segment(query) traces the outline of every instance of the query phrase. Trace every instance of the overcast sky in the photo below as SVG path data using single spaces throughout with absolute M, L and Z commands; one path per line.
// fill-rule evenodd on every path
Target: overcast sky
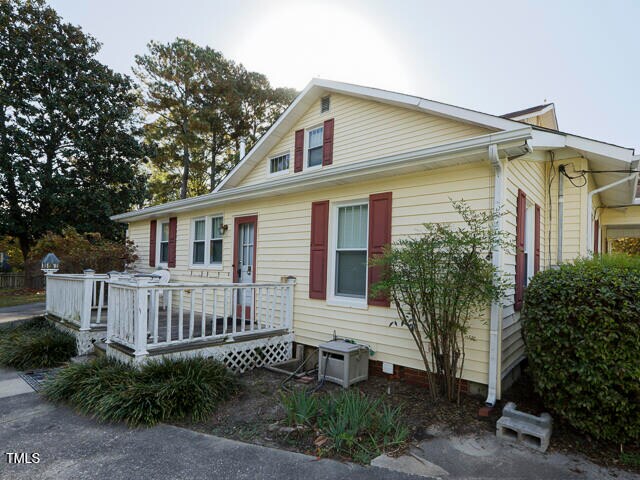
M 169 41 L 179 36 L 218 50 L 252 70 L 266 74 L 273 85 L 302 89 L 313 76 L 400 91 L 497 115 L 550 101 L 555 102 L 561 130 L 640 150 L 640 0 L 586 1 L 478 1 L 362 0 L 344 1 L 264 0 L 83 0 L 53 0 L 49 2 L 65 20 L 80 26 L 104 44 L 99 58 L 118 72 L 130 73 L 135 54 L 145 53 L 148 40 Z

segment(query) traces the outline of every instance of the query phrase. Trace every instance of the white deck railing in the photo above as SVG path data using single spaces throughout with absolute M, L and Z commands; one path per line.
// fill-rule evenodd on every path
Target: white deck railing
M 109 280 L 107 343 L 115 342 L 133 349 L 136 356 L 146 356 L 149 350 L 164 346 L 182 345 L 219 339 L 237 338 L 264 332 L 292 329 L 294 280 L 290 279 L 287 283 L 250 283 L 240 284 L 180 283 L 159 284 L 145 278 L 136 278 L 129 280 Z
M 108 292 L 108 285 L 106 280 L 110 277 L 106 274 L 97 274 L 91 270 L 83 274 L 51 274 L 46 276 L 46 313 L 75 324 L 82 330 L 90 330 L 92 326 L 104 325 L 106 318 L 106 312 Z

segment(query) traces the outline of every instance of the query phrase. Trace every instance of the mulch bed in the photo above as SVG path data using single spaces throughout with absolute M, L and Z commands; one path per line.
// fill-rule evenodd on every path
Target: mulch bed
M 460 406 L 444 401 L 433 401 L 424 387 L 373 377 L 357 385 L 357 389 L 375 398 L 382 396 L 392 405 L 402 405 L 403 413 L 412 432 L 412 441 L 417 442 L 431 437 L 429 432 L 434 430 L 450 432 L 455 435 L 473 434 L 481 431 L 494 433 L 496 423 L 506 402 L 513 401 L 520 410 L 535 414 L 545 411 L 543 404 L 534 392 L 525 369 L 523 376 L 504 396 L 489 417 L 478 417 L 478 409 L 484 405 L 485 397 L 462 395 Z M 315 455 L 317 449 L 312 435 L 294 431 L 280 430 L 277 423 L 284 419 L 284 412 L 280 405 L 280 387 L 286 376 L 262 369 L 244 373 L 240 378 L 242 389 L 237 397 L 220 405 L 216 413 L 208 421 L 199 423 L 183 423 L 179 425 L 198 431 L 252 443 Z M 640 468 L 621 465 L 619 446 L 596 441 L 579 433 L 554 417 L 554 430 L 549 451 L 570 454 L 581 453 L 594 462 L 607 467 L 615 467 L 640 472 Z M 319 391 L 327 393 L 342 388 L 327 382 Z M 640 448 L 627 447 L 625 451 L 640 453 Z M 298 384 L 292 380 L 289 385 Z

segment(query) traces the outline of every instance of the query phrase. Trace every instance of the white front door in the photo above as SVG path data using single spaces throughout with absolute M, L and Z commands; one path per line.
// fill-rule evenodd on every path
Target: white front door
M 236 246 L 237 250 L 237 283 L 251 283 L 254 281 L 255 257 L 255 221 L 247 221 L 238 224 L 237 230 L 238 234 L 237 242 Z M 238 317 L 245 319 L 250 319 L 252 310 L 254 296 L 252 289 L 242 289 L 238 291 L 237 301 L 238 307 Z

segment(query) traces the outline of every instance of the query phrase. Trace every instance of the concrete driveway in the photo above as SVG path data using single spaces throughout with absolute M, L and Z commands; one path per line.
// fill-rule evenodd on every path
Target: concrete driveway
M 45 302 L 40 302 L 38 303 L 34 303 L 0 308 L 0 324 L 18 320 L 26 319 L 44 315 L 45 311 Z
M 329 460 L 318 460 L 314 457 L 242 443 L 171 426 L 161 425 L 153 428 L 132 430 L 120 425 L 101 425 L 88 418 L 76 415 L 67 408 L 54 406 L 44 401 L 35 392 L 0 398 L 0 478 L 4 480 L 37 479 L 106 479 L 110 480 L 133 479 L 223 479 L 227 480 L 244 479 L 328 479 L 404 479 L 419 478 L 375 467 L 365 467 Z M 31 464 L 8 464 L 6 454 L 10 452 L 38 453 L 40 462 Z
M 143 429 L 129 429 L 125 426 L 100 424 L 65 407 L 56 406 L 46 402 L 12 371 L 0 368 L 0 479 L 97 479 L 113 480 L 130 479 L 200 479 L 221 478 L 225 480 L 252 479 L 364 479 L 411 479 L 438 478 L 444 480 L 517 479 L 573 480 L 640 479 L 631 473 L 599 467 L 578 456 L 573 457 L 557 454 L 541 454 L 522 447 L 501 444 L 492 434 L 484 433 L 474 436 L 457 437 L 435 430 L 431 439 L 422 442 L 406 456 L 377 463 L 391 468 L 366 467 L 238 442 L 167 425 Z M 7 453 L 39 453 L 39 463 L 9 464 Z

